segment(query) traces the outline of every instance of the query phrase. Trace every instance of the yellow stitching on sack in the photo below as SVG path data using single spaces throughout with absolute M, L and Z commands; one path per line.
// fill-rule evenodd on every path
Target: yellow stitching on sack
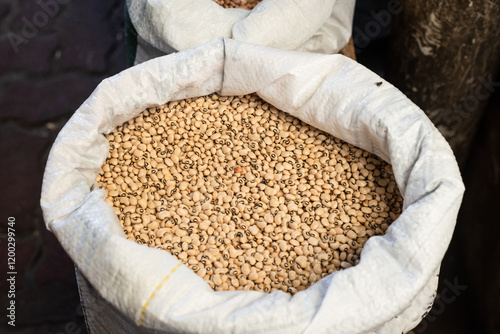
M 144 319 L 145 312 L 147 308 L 152 300 L 156 295 L 156 293 L 160 290 L 163 285 L 170 277 L 170 275 L 174 273 L 177 269 L 179 267 L 183 264 L 179 263 L 178 263 L 177 267 L 174 267 L 168 275 L 166 275 L 162 281 L 156 288 L 151 295 L 148 300 L 143 306 L 140 317 L 139 322 L 139 327 L 143 327 L 142 326 Z

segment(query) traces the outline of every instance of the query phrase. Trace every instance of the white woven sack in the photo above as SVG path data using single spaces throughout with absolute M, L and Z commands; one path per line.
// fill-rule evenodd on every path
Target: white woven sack
M 250 43 L 282 49 L 330 54 L 337 53 L 347 44 L 351 36 L 355 0 L 309 0 L 305 1 L 287 0 L 264 0 L 251 11 L 243 9 L 224 9 L 212 0 L 126 0 L 131 21 L 138 33 L 138 46 L 135 63 L 137 64 L 162 54 L 166 54 L 195 47 L 218 37 L 225 37 Z
M 47 226 L 56 236 L 75 263 L 99 294 L 137 326 L 168 333 L 402 333 L 417 325 L 434 295 L 440 263 L 451 238 L 464 189 L 455 159 L 449 146 L 423 112 L 394 87 L 359 64 L 341 55 L 321 55 L 277 50 L 226 39 L 218 39 L 199 47 L 152 60 L 124 71 L 102 82 L 62 129 L 50 153 L 44 177 L 41 202 Z M 169 101 L 204 95 L 218 91 L 225 95 L 238 95 L 256 92 L 266 101 L 316 127 L 379 156 L 392 164 L 397 182 L 404 198 L 403 214 L 389 227 L 386 235 L 371 237 L 363 248 L 359 265 L 332 274 L 293 296 L 280 291 L 269 294 L 253 291 L 214 292 L 207 283 L 166 251 L 149 248 L 126 239 L 113 209 L 104 202 L 104 191 L 97 188 L 95 178 L 107 155 L 109 145 L 104 135 L 149 107 L 163 104 Z

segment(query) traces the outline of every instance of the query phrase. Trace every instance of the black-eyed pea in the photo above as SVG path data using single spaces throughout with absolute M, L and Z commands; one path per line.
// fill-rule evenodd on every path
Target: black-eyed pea
M 253 271 L 248 274 L 248 280 L 256 282 L 259 278 L 259 274 L 258 276 L 257 272 Z
M 358 236 L 357 235 L 353 230 L 348 230 L 346 234 L 347 237 L 353 240 L 356 240 Z
M 321 264 L 319 263 L 315 263 L 313 267 L 313 271 L 316 275 L 320 275 L 321 274 L 323 270 Z
M 176 255 L 203 262 L 197 273 L 206 279 L 218 274 L 223 282 L 216 289 L 237 289 L 228 277 L 229 265 L 262 275 L 254 282 L 238 277 L 238 289 L 255 289 L 266 292 L 280 289 L 293 293 L 303 289 L 325 275 L 342 268 L 340 262 L 358 263 L 362 246 L 369 236 L 386 232 L 390 222 L 398 217 L 402 207 L 402 198 L 397 189 L 391 169 L 371 155 L 305 125 L 250 96 L 219 98 L 214 94 L 209 97 L 190 99 L 151 109 L 123 129 L 123 133 L 108 135 L 111 151 L 96 181 L 107 189 L 107 202 L 119 216 L 128 238 L 143 244 L 162 248 Z M 301 285 L 295 288 L 283 284 L 289 270 L 300 275 Z M 341 147 L 326 157 L 324 144 L 331 139 Z M 301 266 L 294 260 L 302 256 L 308 257 L 306 266 Z M 219 251 L 202 260 L 200 254 L 212 249 Z M 351 222 L 351 229 L 343 230 L 342 223 Z M 245 224 L 240 235 L 236 235 L 240 224 Z M 148 234 L 149 240 L 141 238 L 141 234 Z M 332 261 L 331 252 L 338 252 Z M 223 125 L 232 133 L 224 132 Z M 242 256 L 244 249 L 251 252 Z M 198 237 L 187 240 L 188 235 Z

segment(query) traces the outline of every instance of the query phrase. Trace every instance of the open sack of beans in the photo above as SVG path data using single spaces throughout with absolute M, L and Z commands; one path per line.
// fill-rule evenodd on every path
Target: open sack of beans
M 440 263 L 451 239 L 464 188 L 452 150 L 423 112 L 391 85 L 356 62 L 340 55 L 321 55 L 278 50 L 227 39 L 217 39 L 198 47 L 145 62 L 103 81 L 62 129 L 50 153 L 43 182 L 41 203 L 46 223 L 94 289 L 140 332 L 175 333 L 403 333 L 416 326 L 434 300 Z M 97 318 L 105 316 L 107 309 L 100 309 Z
M 330 54 L 337 53 L 350 40 L 355 0 L 309 0 L 305 1 L 281 0 L 165 0 L 158 1 L 144 0 L 127 0 L 128 18 L 138 35 L 129 34 L 129 42 L 133 46 L 131 53 L 135 55 L 135 64 L 166 54 L 198 46 L 215 38 L 224 37 L 260 45 L 281 49 Z

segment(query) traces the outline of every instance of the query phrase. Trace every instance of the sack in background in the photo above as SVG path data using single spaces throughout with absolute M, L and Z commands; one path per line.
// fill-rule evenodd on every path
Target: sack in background
M 329 54 L 337 53 L 350 41 L 355 1 L 349 0 L 309 0 L 305 1 L 285 0 L 264 0 L 251 11 L 243 9 L 225 9 L 211 0 L 127 0 L 128 18 L 135 29 L 137 36 L 128 29 L 131 44 L 136 46 L 132 51 L 135 65 L 162 55 L 198 46 L 219 37 L 225 37 L 246 42 L 280 49 Z

